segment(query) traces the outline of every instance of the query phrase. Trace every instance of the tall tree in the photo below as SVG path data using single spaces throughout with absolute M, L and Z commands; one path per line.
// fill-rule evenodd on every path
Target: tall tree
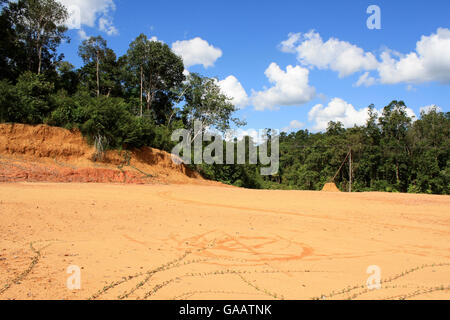
M 26 51 L 27 43 L 22 39 L 20 39 L 17 30 L 17 21 L 18 13 L 23 5 L 22 3 L 3 1 L 2 4 L 0 19 L 0 78 L 9 80 L 15 82 L 21 73 L 30 70 L 30 64 L 29 62 L 33 55 Z
M 142 82 L 143 84 L 143 95 L 146 101 L 146 107 L 147 113 L 153 113 L 154 121 L 161 122 L 166 121 L 166 118 L 163 114 L 171 108 L 173 91 L 174 88 L 181 86 L 186 77 L 183 75 L 184 67 L 183 62 L 181 58 L 173 53 L 167 44 L 162 43 L 158 41 L 147 41 L 143 48 L 143 74 Z
M 245 125 L 245 123 L 236 118 L 232 117 L 233 113 L 238 109 L 231 103 L 231 99 L 221 92 L 216 80 L 211 78 L 203 77 L 197 74 L 193 73 L 188 76 L 188 88 L 185 94 L 186 104 L 182 112 L 184 120 L 186 126 L 192 130 L 194 129 L 194 121 L 199 121 L 201 125 L 199 132 L 193 132 L 194 138 L 200 134 L 204 130 L 209 127 L 214 128 L 222 132 L 230 128 L 231 122 L 238 126 Z
M 144 67 L 148 61 L 150 52 L 149 47 L 149 41 L 146 35 L 141 34 L 131 43 L 127 53 L 128 59 L 128 65 L 129 69 L 133 75 L 134 79 L 138 79 L 139 83 L 140 93 L 140 116 L 143 117 L 143 108 L 144 74 Z
M 408 133 L 408 137 L 413 150 L 412 159 L 413 164 L 411 172 L 412 183 L 410 187 L 412 191 L 419 192 L 441 194 L 448 194 L 450 186 L 450 113 L 439 112 L 438 108 L 432 108 L 430 111 L 421 113 L 421 118 L 414 123 L 411 130 Z
M 96 80 L 97 88 L 96 93 L 98 98 L 100 95 L 100 63 L 106 58 L 107 50 L 107 41 L 100 36 L 96 37 L 91 37 L 88 39 L 83 41 L 79 48 L 78 54 L 83 60 L 84 64 L 95 63 L 96 71 Z
M 55 89 L 58 90 L 62 89 L 66 91 L 70 95 L 75 94 L 77 90 L 79 82 L 79 75 L 75 68 L 72 64 L 67 61 L 62 61 L 57 64 L 57 77 L 55 80 Z
M 159 124 L 166 124 L 173 113 L 173 105 L 177 103 L 185 76 L 183 75 L 184 67 L 182 59 L 178 56 L 174 54 L 167 44 L 148 39 L 146 35 L 141 34 L 131 43 L 126 56 L 128 64 L 127 67 L 127 82 L 129 82 L 129 86 L 135 97 L 139 96 L 139 115 L 142 116 L 145 114 L 152 117 L 155 122 Z
M 407 131 L 411 128 L 412 119 L 408 116 L 406 106 L 403 101 L 393 101 L 385 107 L 379 121 L 382 137 L 380 142 L 382 146 L 386 151 L 384 164 L 385 174 L 386 178 L 396 185 L 398 191 L 406 191 L 409 183 L 407 171 L 408 171 L 411 153 L 411 150 L 407 140 Z M 391 174 L 392 170 L 395 174 L 393 177 Z
M 64 24 L 68 18 L 68 12 L 65 6 L 55 0 L 19 0 L 15 12 L 16 30 L 22 40 L 28 43 L 33 50 L 32 55 L 37 57 L 37 68 L 36 72 L 40 74 L 42 70 L 44 52 L 51 56 L 55 55 L 56 49 L 63 39 L 70 40 L 65 34 L 67 28 Z

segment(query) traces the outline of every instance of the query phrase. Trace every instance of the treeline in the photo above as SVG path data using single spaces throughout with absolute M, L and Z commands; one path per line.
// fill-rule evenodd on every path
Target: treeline
M 378 115 L 374 112 L 374 106 L 370 107 L 369 118 L 365 126 L 344 129 L 341 123 L 330 123 L 327 132 L 312 134 L 307 131 L 301 131 L 287 135 L 282 133 L 280 145 L 281 168 L 278 181 L 283 187 L 304 190 L 318 190 L 336 174 L 351 149 L 352 157 L 352 191 L 376 191 L 445 194 L 450 194 L 450 113 L 442 113 L 435 108 L 426 113 L 422 113 L 420 119 L 414 121 L 407 115 L 404 101 L 393 101 L 383 109 L 382 114 Z M 336 183 L 343 191 L 349 188 L 350 166 L 346 162 L 336 179 Z
M 450 194 L 450 112 L 444 113 L 435 108 L 421 114 L 420 119 L 416 120 L 409 118 L 403 101 L 393 101 L 383 109 L 381 114 L 377 114 L 373 105 L 369 107 L 369 118 L 366 125 L 345 129 L 341 123 L 330 122 L 325 133 L 312 133 L 307 130 L 301 130 L 297 132 L 280 134 L 280 169 L 278 174 L 273 176 L 260 176 L 260 166 L 242 165 L 202 165 L 202 170 L 211 178 L 225 182 L 253 188 L 276 189 L 320 190 L 337 175 L 334 181 L 343 192 L 349 190 L 350 173 L 352 179 L 352 191 L 360 192 L 367 191 L 398 192 L 438 194 Z M 349 160 L 351 151 L 352 168 L 350 172 Z
M 35 124 L 43 123 L 70 129 L 77 128 L 93 143 L 103 150 L 109 148 L 127 149 L 150 146 L 170 152 L 175 144 L 170 138 L 173 131 L 182 128 L 194 131 L 194 120 L 201 122 L 201 131 L 211 127 L 222 132 L 232 127 L 246 124 L 233 116 L 236 108 L 228 97 L 221 92 L 216 80 L 196 74 L 185 75 L 183 61 L 164 43 L 152 41 L 142 34 L 131 43 L 126 54 L 118 57 L 102 37 L 92 37 L 83 41 L 78 51 L 84 65 L 77 69 L 56 50 L 63 41 L 70 41 L 64 22 L 69 18 L 66 8 L 54 0 L 0 0 L 2 9 L 0 17 L 0 122 Z M 449 158 L 450 115 L 436 110 L 422 114 L 420 120 L 414 121 L 407 116 L 403 101 L 393 101 L 377 117 L 372 106 L 370 117 L 365 126 L 346 129 L 339 123 L 331 123 L 325 133 L 311 133 L 306 130 L 280 135 L 280 172 L 274 176 L 264 177 L 260 175 L 260 165 L 192 165 L 207 178 L 249 188 L 264 188 L 318 190 L 332 178 L 351 149 L 353 162 L 353 191 L 389 191 L 449 194 L 450 173 Z M 349 167 L 345 165 L 336 178 L 336 182 L 343 190 L 348 188 Z M 247 143 L 254 143 L 247 136 Z

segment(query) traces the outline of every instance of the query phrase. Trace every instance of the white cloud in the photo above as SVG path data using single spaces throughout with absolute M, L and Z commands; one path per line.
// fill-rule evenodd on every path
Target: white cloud
M 319 131 L 326 130 L 330 121 L 338 122 L 339 121 L 343 123 L 345 128 L 352 127 L 355 125 L 364 125 L 368 117 L 368 108 L 357 110 L 354 106 L 339 98 L 334 98 L 329 102 L 327 106 L 320 104 L 315 105 L 310 111 L 308 115 L 310 122 L 314 122 L 314 126 L 313 129 Z
M 156 42 L 165 43 L 163 41 L 159 40 L 157 36 L 153 36 L 148 40 L 152 42 Z
M 414 121 L 418 118 L 417 117 L 415 113 L 412 109 L 408 108 L 406 108 L 406 115 L 411 118 L 412 118 L 413 122 Z
M 292 120 L 289 125 L 281 130 L 283 131 L 281 132 L 286 132 L 298 130 L 302 129 L 305 125 L 305 124 L 297 120 Z
M 90 27 L 96 27 L 97 20 L 98 22 L 97 27 L 109 35 L 114 35 L 118 34 L 118 30 L 114 25 L 110 14 L 116 10 L 114 0 L 57 0 L 67 7 L 71 16 L 69 19 L 70 22 L 68 26 L 74 29 L 80 29 L 82 25 Z
M 327 106 L 320 104 L 315 105 L 308 114 L 309 121 L 314 123 L 313 130 L 322 131 L 326 130 L 330 121 L 341 122 L 346 129 L 356 125 L 359 126 L 365 125 L 369 115 L 368 113 L 369 107 L 357 109 L 351 104 L 339 98 L 334 98 L 329 102 Z M 409 108 L 406 108 L 406 113 L 409 118 L 417 118 L 413 110 Z M 382 110 L 375 110 L 379 117 L 382 113 Z
M 434 110 L 436 110 L 438 112 L 442 112 L 442 108 L 438 106 L 434 105 L 428 105 L 430 106 L 425 106 L 420 108 L 420 113 L 424 113 L 427 114 Z
M 332 38 L 324 42 L 318 33 L 311 31 L 305 34 L 297 33 L 291 33 L 288 38 L 279 45 L 280 49 L 284 52 L 296 53 L 298 61 L 304 66 L 326 70 L 332 70 L 338 72 L 340 77 L 348 76 L 358 72 L 364 72 L 355 84 L 357 87 L 362 85 L 369 86 L 376 83 L 389 84 L 396 84 L 400 83 L 417 84 L 435 81 L 444 84 L 450 84 L 450 30 L 446 28 L 438 28 L 436 32 L 428 36 L 424 36 L 417 42 L 415 51 L 404 54 L 388 49 L 384 50 L 378 60 L 375 55 L 351 43 Z M 377 79 L 370 75 L 371 71 L 379 73 Z
M 239 141 L 240 141 L 245 137 L 251 137 L 254 143 L 258 145 L 264 142 L 265 140 L 265 130 L 245 129 L 236 129 L 238 130 L 230 131 L 230 133 L 229 137 L 227 140 L 229 141 L 234 139 L 235 137 Z
M 333 38 L 331 38 L 325 42 L 321 38 L 320 34 L 312 30 L 306 34 L 294 33 L 289 34 L 289 38 L 280 44 L 281 50 L 285 52 L 296 52 L 298 61 L 304 66 L 313 67 L 324 70 L 329 69 L 338 72 L 340 77 L 344 77 L 360 71 L 369 71 L 377 68 L 378 62 L 375 56 L 371 53 L 367 52 L 353 44 Z
M 371 73 L 367 72 L 362 75 L 361 76 L 355 84 L 356 87 L 359 87 L 363 85 L 367 87 L 374 85 L 376 83 L 376 79 L 368 75 Z
M 445 28 L 439 28 L 436 33 L 429 36 L 422 36 L 421 40 L 417 42 L 415 51 L 405 55 L 389 50 L 385 50 L 381 56 L 382 61 L 378 69 L 381 82 L 385 84 L 408 83 L 421 83 L 433 81 L 437 81 L 446 84 L 450 84 L 450 30 Z
M 279 47 L 282 52 L 291 53 L 295 53 L 296 51 L 296 46 L 295 48 L 296 43 L 300 40 L 301 36 L 301 33 L 289 33 L 288 35 L 288 39 L 280 43 Z
M 312 100 L 315 96 L 315 88 L 309 85 L 309 70 L 298 66 L 287 66 L 286 71 L 282 70 L 276 63 L 271 63 L 265 72 L 265 74 L 269 80 L 274 86 L 263 91 L 253 91 L 251 100 L 256 110 L 274 109 L 279 106 L 291 106 L 304 104 Z
M 245 90 L 237 78 L 231 75 L 225 79 L 217 82 L 220 88 L 221 88 L 222 92 L 230 98 L 232 98 L 232 102 L 236 107 L 241 108 L 245 108 L 249 103 L 249 98 Z
M 78 32 L 78 34 L 81 40 L 86 40 L 90 38 L 87 34 L 83 29 L 80 29 Z
M 109 36 L 118 35 L 118 30 L 114 26 L 111 20 L 103 17 L 99 19 L 99 29 L 109 35 Z
M 408 91 L 412 91 L 415 92 L 416 90 L 416 88 L 410 84 L 406 87 L 407 92 Z
M 197 37 L 190 40 L 177 41 L 172 44 L 172 49 L 175 53 L 183 58 L 184 63 L 187 68 L 194 65 L 202 65 L 206 68 L 213 66 L 217 59 L 219 59 L 222 55 L 222 50 L 211 45 L 207 41 Z
M 186 78 L 189 77 L 190 73 L 187 69 L 184 69 L 183 74 Z

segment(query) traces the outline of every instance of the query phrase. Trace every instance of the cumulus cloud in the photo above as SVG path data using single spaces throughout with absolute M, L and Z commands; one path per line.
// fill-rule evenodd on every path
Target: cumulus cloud
M 376 83 L 387 84 L 396 84 L 400 83 L 417 84 L 435 81 L 444 84 L 450 84 L 450 30 L 446 28 L 438 28 L 436 32 L 428 36 L 423 35 L 417 43 L 415 51 L 405 54 L 389 49 L 384 49 L 378 60 L 373 53 L 365 51 L 361 48 L 348 42 L 333 38 L 324 42 L 319 33 L 312 31 L 305 34 L 297 33 L 290 33 L 287 40 L 281 42 L 279 46 L 281 51 L 286 52 L 296 53 L 298 61 L 304 66 L 325 70 L 332 70 L 338 72 L 340 78 L 359 72 L 364 72 L 355 84 L 357 86 L 370 86 Z M 378 77 L 370 76 L 371 72 L 378 73 Z
M 445 28 L 439 28 L 436 33 L 426 36 L 422 36 L 421 40 L 417 42 L 415 51 L 404 55 L 390 50 L 385 50 L 381 56 L 381 62 L 378 69 L 381 82 L 385 84 L 408 83 L 421 83 L 435 81 L 445 84 L 450 84 L 450 30 Z
M 153 36 L 151 37 L 150 37 L 149 41 L 156 42 L 164 43 L 162 42 L 164 41 L 159 40 L 157 36 Z
M 290 122 L 290 124 L 286 127 L 282 129 L 282 132 L 286 132 L 298 130 L 302 129 L 305 125 L 305 124 L 297 120 L 294 120 Z
M 298 66 L 287 66 L 286 71 L 282 70 L 276 63 L 271 63 L 265 72 L 265 74 L 268 79 L 273 85 L 272 87 L 262 91 L 253 91 L 251 100 L 256 110 L 261 111 L 267 109 L 271 109 L 272 110 L 279 106 L 285 106 L 302 105 L 312 100 L 315 96 L 315 88 L 309 85 L 309 70 Z
M 116 35 L 118 35 L 118 31 L 116 27 L 113 25 L 112 21 L 106 18 L 103 17 L 99 19 L 99 29 L 107 34 L 111 36 Z
M 428 105 L 430 106 L 425 106 L 420 108 L 420 112 L 421 114 L 423 113 L 427 114 L 434 110 L 438 111 L 436 112 L 441 112 L 443 111 L 442 108 L 436 105 Z
M 70 14 L 68 25 L 69 28 L 74 29 L 79 29 L 84 25 L 90 27 L 97 27 L 102 31 L 110 35 L 117 35 L 118 31 L 114 24 L 110 14 L 116 10 L 114 0 L 57 0 L 61 3 L 66 6 Z
M 313 30 L 305 34 L 297 33 L 291 33 L 287 40 L 283 41 L 280 45 L 281 50 L 285 52 L 296 52 L 298 61 L 303 65 L 324 70 L 329 69 L 338 72 L 340 77 L 344 77 L 360 71 L 368 71 L 376 69 L 378 65 L 376 57 L 371 52 L 366 52 L 361 48 L 348 42 L 332 38 L 324 42 L 320 34 Z
M 376 79 L 373 77 L 371 77 L 369 72 L 367 72 L 362 75 L 361 76 L 355 84 L 356 87 L 364 86 L 368 87 L 373 85 L 376 83 Z
M 314 123 L 313 130 L 322 131 L 326 130 L 330 121 L 341 122 L 347 129 L 356 125 L 359 126 L 365 125 L 369 115 L 369 107 L 357 109 L 351 104 L 340 98 L 334 98 L 329 102 L 327 106 L 320 104 L 315 105 L 308 114 L 308 118 L 310 122 Z M 411 108 L 406 108 L 406 115 L 411 118 L 417 118 L 414 112 Z M 382 110 L 375 110 L 379 116 L 382 114 Z
M 183 58 L 184 63 L 187 68 L 194 65 L 202 65 L 206 68 L 213 66 L 217 59 L 219 59 L 222 55 L 222 50 L 211 45 L 207 41 L 197 37 L 190 40 L 177 41 L 172 44 L 172 49 L 175 53 Z
M 231 98 L 234 105 L 239 108 L 245 108 L 249 103 L 249 98 L 246 91 L 236 77 L 231 75 L 224 79 L 225 80 L 218 81 L 218 84 L 224 94 Z
M 301 33 L 289 33 L 288 35 L 288 39 L 280 43 L 279 47 L 282 52 L 291 53 L 295 53 L 296 51 L 296 46 L 297 42 L 301 39 Z
M 364 125 L 368 117 L 368 113 L 369 109 L 365 108 L 358 110 L 352 105 L 343 100 L 339 98 L 334 98 L 329 102 L 327 106 L 320 104 L 315 105 L 310 111 L 308 115 L 309 121 L 314 123 L 313 129 L 319 131 L 326 130 L 330 121 L 338 122 L 338 121 L 342 122 L 345 127 L 351 127 L 355 125 Z
M 89 39 L 89 37 L 86 32 L 82 29 L 81 28 L 78 32 L 78 34 L 81 40 L 85 40 Z

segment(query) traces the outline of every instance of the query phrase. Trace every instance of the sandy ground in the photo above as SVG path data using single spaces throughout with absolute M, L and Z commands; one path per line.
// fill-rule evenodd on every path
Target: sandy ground
M 257 191 L 215 186 L 171 185 L 68 184 L 0 184 L 0 299 L 318 299 L 450 299 L 450 196 L 436 196 L 374 193 L 355 194 L 288 191 Z M 366 282 L 370 275 L 365 271 L 372 265 L 380 267 L 382 281 L 380 290 L 368 290 Z M 67 289 L 68 266 L 79 266 L 81 273 L 81 290 Z

